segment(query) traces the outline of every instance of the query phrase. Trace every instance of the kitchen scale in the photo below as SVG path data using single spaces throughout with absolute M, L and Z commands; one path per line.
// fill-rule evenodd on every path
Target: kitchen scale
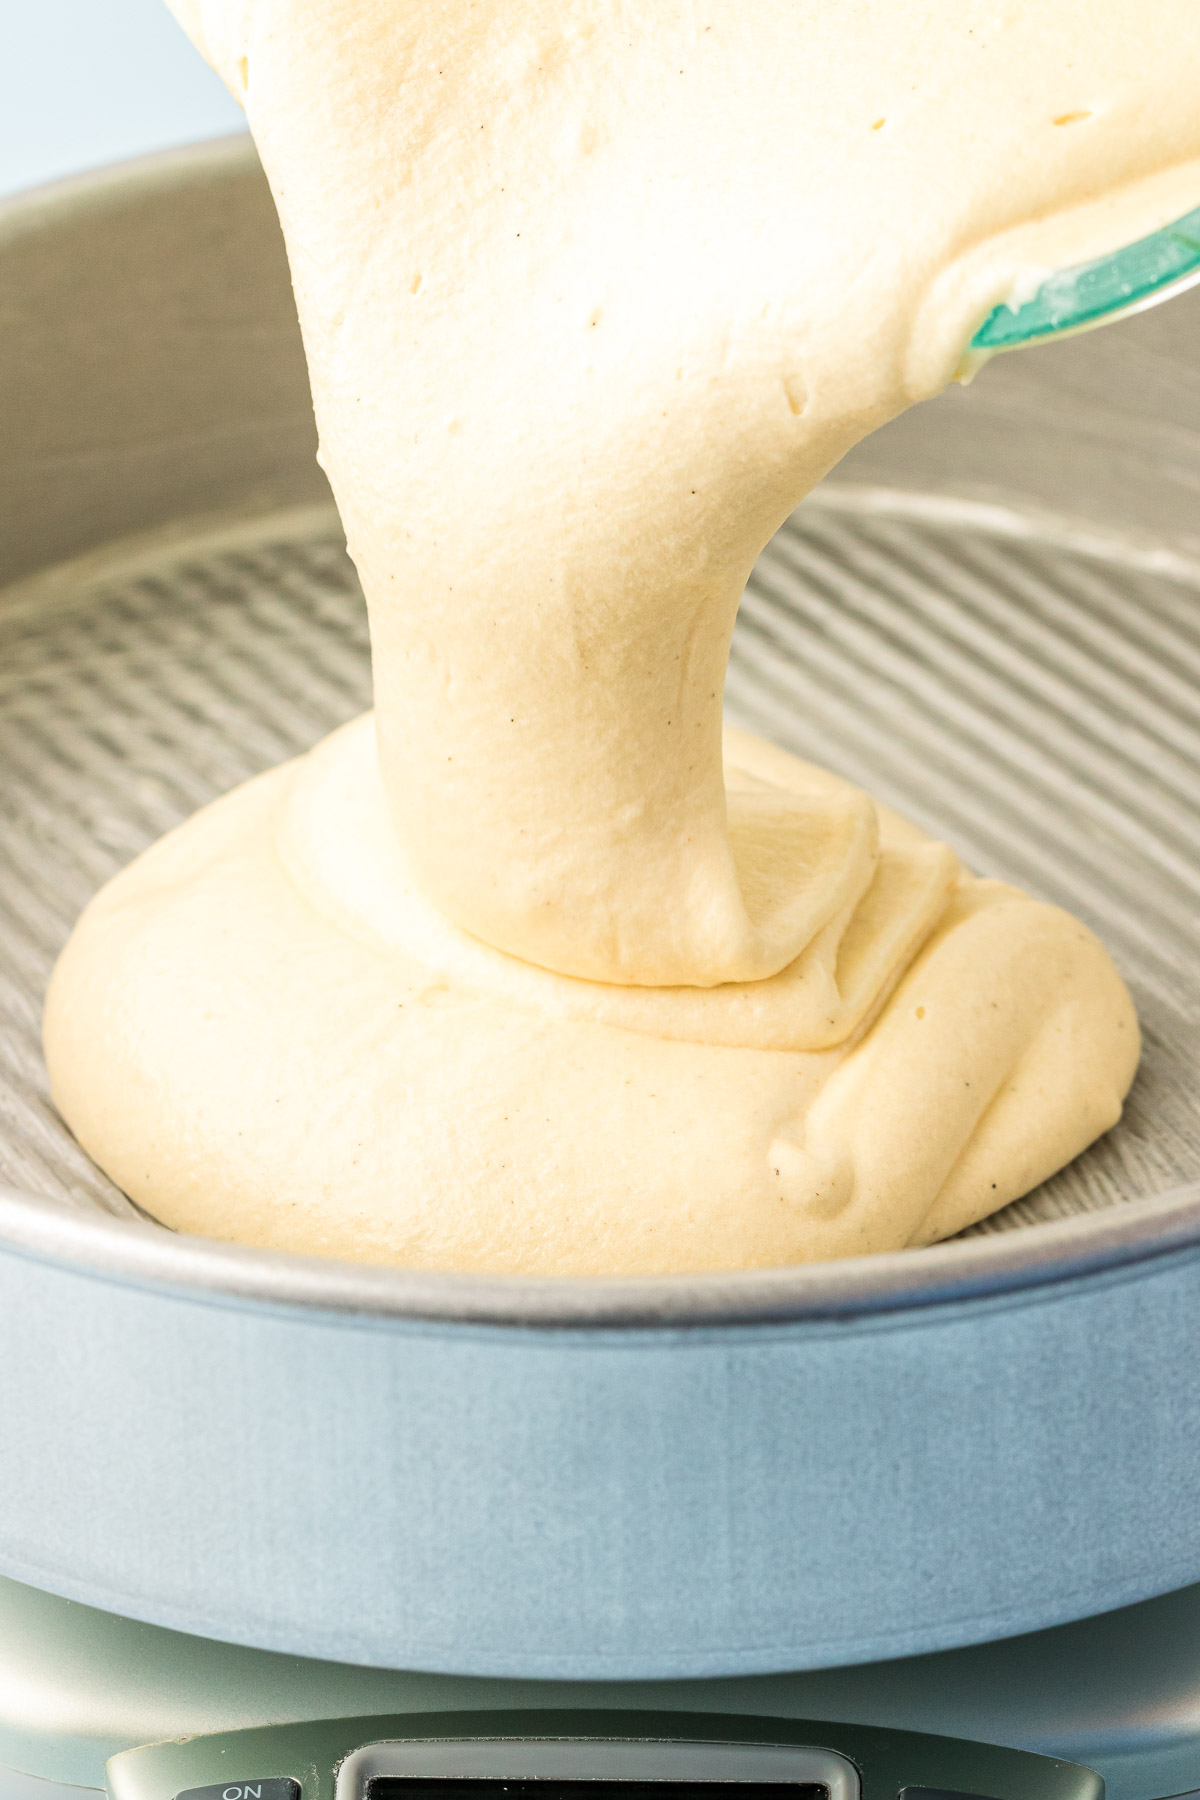
M 0 1800 L 89 1800 L 106 1790 L 113 1800 L 739 1800 L 1104 1800 L 1154 1800 L 1200 1787 L 1200 1587 L 1045 1632 L 952 1652 L 838 1670 L 711 1681 L 638 1683 L 515 1682 L 385 1671 L 249 1650 L 124 1619 L 0 1580 Z
M 83 1157 L 49 1107 L 37 1045 L 41 986 L 74 916 L 101 879 L 207 798 L 310 742 L 369 702 L 366 627 L 314 450 L 302 354 L 269 200 L 251 148 L 241 141 L 168 156 L 16 203 L 1 221 L 0 728 L 5 775 L 0 831 L 0 1609 L 0 1800 L 649 1800 L 911 1800 L 1101 1800 L 1160 1800 L 1200 1793 L 1200 1140 L 1195 1077 L 1200 1041 L 1200 563 L 1197 296 L 1077 347 L 1045 349 L 898 421 L 854 451 L 765 553 L 743 605 L 727 692 L 736 719 L 828 761 L 954 841 L 969 863 L 1074 907 L 1114 946 L 1146 1026 L 1147 1058 L 1122 1126 L 1038 1192 L 945 1246 L 815 1268 L 646 1282 L 526 1283 L 335 1265 L 178 1237 L 147 1222 Z M 1138 307 L 1196 278 L 1196 216 L 983 325 L 976 347 L 987 352 Z

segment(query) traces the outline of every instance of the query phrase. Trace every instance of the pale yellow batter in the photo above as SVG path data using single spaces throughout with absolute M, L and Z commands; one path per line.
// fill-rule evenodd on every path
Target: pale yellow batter
M 1101 945 L 1067 915 L 960 872 L 952 856 L 838 780 L 742 735 L 721 736 L 721 692 L 734 611 L 757 552 L 806 490 L 865 432 L 947 382 L 993 301 L 1182 215 L 1200 197 L 1200 33 L 1193 1 L 1092 0 L 743 0 L 552 0 L 173 0 L 179 17 L 245 105 L 284 221 L 327 468 L 370 606 L 378 714 L 210 807 L 113 881 L 83 916 L 51 986 L 46 1035 L 55 1099 L 87 1148 L 132 1196 L 173 1226 L 247 1241 L 426 1266 L 585 1273 L 755 1266 L 929 1242 L 1029 1189 L 1115 1121 L 1137 1062 L 1137 1027 L 1129 999 Z

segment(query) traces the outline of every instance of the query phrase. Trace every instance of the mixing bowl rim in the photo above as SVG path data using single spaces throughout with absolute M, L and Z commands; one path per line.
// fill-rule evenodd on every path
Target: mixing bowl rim
M 9 1188 L 0 1189 L 0 1250 L 71 1267 L 92 1277 L 202 1301 L 401 1322 L 541 1328 L 675 1328 L 788 1323 L 922 1310 L 1067 1282 L 1200 1248 L 1200 1182 L 1073 1217 L 914 1249 L 788 1267 L 666 1275 L 550 1277 L 427 1270 L 355 1263 L 178 1234 L 151 1221 L 85 1212 Z

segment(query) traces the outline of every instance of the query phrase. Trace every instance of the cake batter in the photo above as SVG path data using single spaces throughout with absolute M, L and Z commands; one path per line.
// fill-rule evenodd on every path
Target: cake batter
M 177 0 L 175 11 L 245 106 L 284 222 L 327 469 L 371 610 L 377 713 L 210 807 L 134 863 L 91 904 L 63 956 L 47 1004 L 47 1049 L 56 1101 L 90 1153 L 146 1209 L 178 1228 L 262 1244 L 420 1266 L 585 1274 L 759 1266 L 931 1242 L 1030 1189 L 1115 1121 L 1137 1062 L 1137 1026 L 1127 993 L 1099 942 L 1066 914 L 960 870 L 953 856 L 839 780 L 721 725 L 721 690 L 736 604 L 758 551 L 810 486 L 862 435 L 952 378 L 979 318 L 1042 271 L 1106 252 L 1183 214 L 1200 193 L 1199 47 L 1191 0 L 1158 0 L 1152 32 L 1134 0 L 866 3 L 764 0 L 736 9 L 680 4 L 437 5 L 416 0 Z

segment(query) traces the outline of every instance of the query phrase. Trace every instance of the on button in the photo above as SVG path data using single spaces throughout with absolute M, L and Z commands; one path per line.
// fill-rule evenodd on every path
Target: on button
M 292 1778 L 274 1777 L 221 1783 L 183 1790 L 176 1796 L 176 1800 L 301 1800 L 301 1786 Z

